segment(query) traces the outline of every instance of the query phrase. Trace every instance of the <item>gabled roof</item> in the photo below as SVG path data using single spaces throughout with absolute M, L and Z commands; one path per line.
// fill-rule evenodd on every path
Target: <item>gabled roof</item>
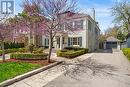
M 105 40 L 108 42 L 119 42 L 120 40 L 116 38 L 111 36 L 112 37 L 109 37 Z

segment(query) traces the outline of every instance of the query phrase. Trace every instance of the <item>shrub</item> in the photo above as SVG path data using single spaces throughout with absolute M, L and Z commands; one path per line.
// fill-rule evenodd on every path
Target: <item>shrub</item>
M 15 49 L 17 48 L 13 49 L 6 49 L 4 50 L 5 54 L 12 53 L 19 52 L 23 53 L 28 51 L 26 50 L 28 49 L 24 48 Z M 2 55 L 2 50 L 0 50 L 0 55 Z
M 19 47 L 18 52 L 23 53 L 27 52 L 27 49 L 25 48 L 20 48 Z
M 43 53 L 44 49 L 42 48 L 40 48 L 35 51 L 33 51 L 34 54 L 41 53 Z
M 31 54 L 27 53 L 28 54 L 20 53 L 14 53 L 16 54 L 12 54 L 11 53 L 10 58 L 15 59 L 25 60 L 34 59 L 40 60 L 41 59 L 47 59 L 48 54 L 44 53 L 40 54 L 35 54 L 29 53 Z
M 6 49 L 5 52 L 5 54 L 9 53 L 13 53 L 18 51 L 18 49 Z
M 2 50 L 0 50 L 0 57 L 2 54 Z
M 130 60 L 130 48 L 123 48 L 122 50 L 125 56 Z
M 123 48 L 122 50 L 125 56 L 126 55 L 129 53 L 130 53 L 130 48 Z
M 73 58 L 84 54 L 88 52 L 88 49 L 82 48 L 72 48 L 68 47 L 66 50 L 66 48 L 63 50 L 58 50 L 57 52 L 57 56 L 60 57 Z M 67 51 L 67 49 L 68 49 L 68 50 Z
M 32 53 L 34 49 L 34 45 L 32 44 L 31 43 L 28 47 L 29 52 L 31 52 Z
M 16 42 L 6 43 L 5 41 L 4 45 L 5 49 L 9 49 L 20 48 L 24 48 L 24 43 L 14 43 Z

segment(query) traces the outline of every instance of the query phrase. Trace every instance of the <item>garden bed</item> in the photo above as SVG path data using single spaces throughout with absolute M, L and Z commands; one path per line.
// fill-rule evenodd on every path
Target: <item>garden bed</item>
M 41 67 L 44 66 L 48 65 L 55 62 L 56 61 L 53 61 L 50 63 L 49 64 L 47 60 L 21 60 L 11 59 L 7 59 L 9 60 L 5 60 L 7 61 L 3 63 L 4 62 L 0 61 L 0 82 L 2 82 L 9 79 L 13 78 L 17 76 L 28 72 Z
M 11 54 L 10 57 L 11 59 L 15 59 L 26 60 L 46 60 L 48 55 L 49 54 L 43 53 L 36 53 L 38 54 L 30 53 L 13 53 L 15 54 Z
M 60 57 L 70 58 L 74 58 L 81 55 L 88 53 L 88 49 L 83 48 L 71 47 L 67 47 L 62 50 L 58 50 L 57 52 L 57 56 Z

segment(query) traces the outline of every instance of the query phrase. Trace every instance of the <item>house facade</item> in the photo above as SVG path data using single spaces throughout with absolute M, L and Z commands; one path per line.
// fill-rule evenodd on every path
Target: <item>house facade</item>
M 94 50 L 99 48 L 99 43 L 98 38 L 100 34 L 100 30 L 98 24 L 95 20 L 95 11 L 93 12 L 94 17 L 93 18 L 89 15 L 80 13 L 77 13 L 73 14 L 73 15 L 69 21 L 69 24 L 70 22 L 72 26 L 78 28 L 77 30 L 74 30 L 74 32 L 67 32 L 63 34 L 62 32 L 62 34 L 58 33 L 55 37 L 54 40 L 53 47 L 57 49 L 63 49 L 64 47 L 79 46 L 77 47 L 88 48 L 90 52 L 91 51 L 95 51 Z M 42 36 L 42 46 L 49 46 L 49 41 L 48 37 L 44 36 Z

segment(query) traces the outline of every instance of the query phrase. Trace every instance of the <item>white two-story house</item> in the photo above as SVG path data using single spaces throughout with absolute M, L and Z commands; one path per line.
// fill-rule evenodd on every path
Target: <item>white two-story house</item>
M 65 47 L 72 46 L 78 46 L 84 48 L 88 48 L 90 52 L 91 51 L 95 51 L 94 50 L 99 48 L 99 43 L 98 39 L 100 34 L 100 30 L 98 24 L 95 20 L 95 12 L 93 8 L 93 18 L 89 15 L 80 13 L 76 13 L 72 15 L 74 16 L 71 16 L 71 18 L 69 22 L 70 22 L 72 26 L 78 28 L 78 30 L 76 30 L 73 32 L 68 32 L 64 34 L 57 34 L 55 37 L 54 43 L 53 44 L 54 48 L 61 49 Z M 48 46 L 49 44 L 49 39 L 47 37 L 43 36 L 42 39 L 42 45 L 44 46 Z M 69 12 L 67 12 L 64 14 L 69 14 Z

